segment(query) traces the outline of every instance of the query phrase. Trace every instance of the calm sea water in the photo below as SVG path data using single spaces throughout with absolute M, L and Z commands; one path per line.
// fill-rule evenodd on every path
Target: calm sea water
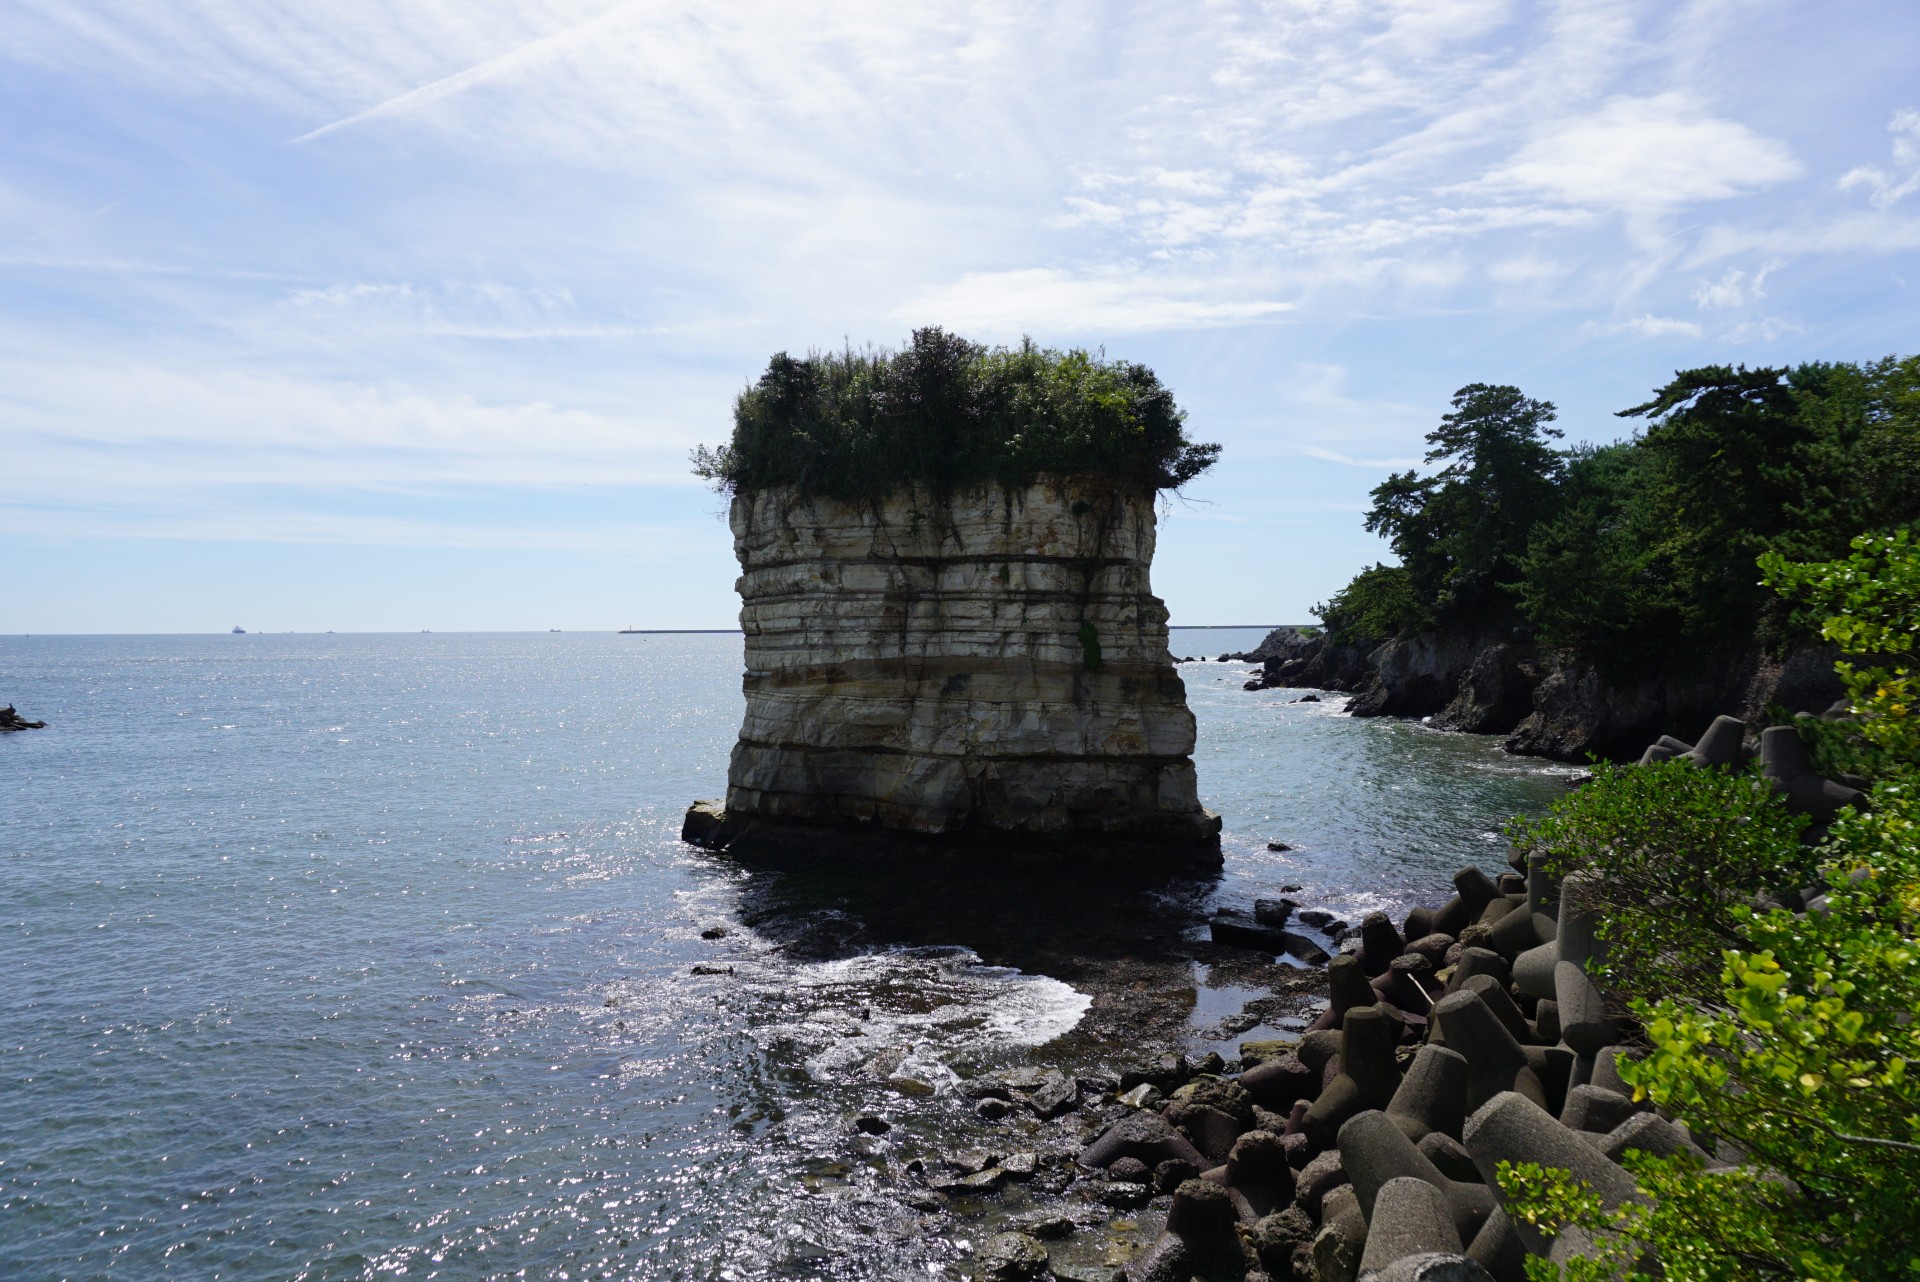
M 958 1059 L 1041 1045 L 1073 1028 L 1088 1000 L 1058 979 L 985 966 L 962 947 L 790 949 L 737 924 L 744 874 L 679 845 L 677 827 L 689 799 L 719 795 L 740 711 L 738 636 L 439 635 L 0 638 L 0 697 L 51 728 L 0 738 L 0 1276 L 10 1279 L 743 1278 L 939 1272 L 960 1247 L 917 1238 L 909 1213 L 852 1180 L 830 1159 L 851 1111 L 870 1106 L 876 1042 L 934 1082 Z M 1344 718 L 1289 691 L 1242 692 L 1245 664 L 1183 667 L 1200 728 L 1200 784 L 1229 833 L 1221 899 L 1234 903 L 1290 883 L 1347 914 L 1434 896 L 1461 862 L 1500 863 L 1499 821 L 1557 796 L 1566 767 L 1502 756 L 1493 741 Z M 1249 649 L 1259 634 L 1176 631 L 1176 653 Z M 856 1051 L 844 1025 L 851 1006 L 871 1017 Z M 694 963 L 732 965 L 733 975 L 691 976 Z M 910 1244 L 864 1253 L 862 1237 Z

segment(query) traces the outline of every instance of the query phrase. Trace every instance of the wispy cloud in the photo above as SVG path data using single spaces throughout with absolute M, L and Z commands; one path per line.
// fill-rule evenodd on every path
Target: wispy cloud
M 934 321 L 966 330 L 1008 336 L 1035 333 L 1099 334 L 1214 327 L 1271 321 L 1294 309 L 1294 302 L 1275 299 L 1230 299 L 1218 297 L 1210 282 L 1161 278 L 1117 271 L 1085 276 L 1056 269 L 1036 268 L 1014 271 L 966 274 L 953 284 L 898 307 L 893 315 L 904 322 Z
M 1489 174 L 1489 182 L 1533 190 L 1558 201 L 1587 208 L 1659 212 L 1698 202 L 1721 200 L 1798 178 L 1804 169 L 1787 144 L 1761 135 L 1742 124 L 1715 117 L 1687 93 L 1670 92 L 1646 98 L 1614 98 L 1592 114 L 1556 124 L 1521 149 L 1512 161 Z
M 1905 343 L 1920 252 L 1920 118 L 1887 61 L 1844 55 L 1920 38 L 1920 14 L 1815 10 L 1777 0 L 1414 0 L 1030 5 L 1014 0 L 697 4 L 690 0 L 489 0 L 396 6 L 388 0 L 22 0 L 0 8 L 0 93 L 22 142 L 0 161 L 0 369 L 0 503 L 157 521 L 162 495 L 241 514 L 259 497 L 313 537 L 422 539 L 400 516 L 344 516 L 314 496 L 453 492 L 502 507 L 565 487 L 686 487 L 685 449 L 725 433 L 729 398 L 773 350 L 897 339 L 910 326 L 935 322 L 988 338 L 1099 343 L 1155 363 L 1235 465 L 1205 484 L 1264 495 L 1309 466 L 1327 510 L 1350 513 L 1374 470 L 1413 465 L 1450 389 L 1475 379 L 1517 382 L 1564 405 L 1615 407 L 1620 369 L 1585 359 L 1602 338 L 1650 378 L 1738 343 L 1780 341 L 1833 357 Z M 1780 50 L 1799 43 L 1859 72 L 1860 83 L 1812 83 L 1780 73 Z M 449 538 L 488 538 L 486 519 L 448 516 Z
M 1302 447 L 1302 452 L 1311 457 L 1352 467 L 1373 470 L 1416 468 L 1422 464 L 1422 456 L 1378 458 L 1358 458 L 1320 447 L 1308 445 Z
M 403 336 L 527 340 L 631 337 L 637 330 L 631 325 L 603 322 L 581 316 L 570 291 L 563 287 L 521 288 L 498 283 L 452 281 L 429 285 L 356 283 L 295 290 L 278 302 L 261 323 L 265 329 L 363 341 Z
M 254 486 L 334 487 L 351 492 L 440 487 L 642 484 L 694 486 L 684 461 L 695 436 L 686 426 L 654 417 L 616 418 L 539 403 L 487 404 L 467 395 L 435 396 L 408 390 L 260 374 L 144 366 L 30 365 L 16 362 L 0 366 L 8 410 L 0 434 L 10 465 L 0 476 L 0 501 L 119 502 L 147 495 Z
M 1887 127 L 1893 134 L 1891 169 L 1884 169 L 1874 166 L 1860 166 L 1848 171 L 1838 182 L 1842 192 L 1864 187 L 1869 191 L 1871 203 L 1877 208 L 1889 208 L 1920 188 L 1920 112 L 1910 108 L 1896 113 Z
M 1598 335 L 1624 335 L 1644 339 L 1677 338 L 1700 338 L 1704 331 L 1698 323 L 1678 318 L 1644 314 L 1640 316 L 1608 322 L 1589 322 L 1582 327 L 1585 332 Z

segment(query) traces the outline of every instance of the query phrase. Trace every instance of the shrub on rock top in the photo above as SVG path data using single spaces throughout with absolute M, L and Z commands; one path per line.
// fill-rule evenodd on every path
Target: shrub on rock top
M 1177 490 L 1213 464 L 1221 447 L 1189 440 L 1172 394 L 1148 367 L 1081 350 L 1041 348 L 1028 339 L 1013 347 L 987 347 L 936 328 L 923 328 L 899 352 L 873 348 L 806 355 L 775 354 L 762 376 L 737 397 L 730 443 L 693 452 L 694 471 L 724 491 L 738 493 L 791 485 L 805 492 L 840 499 L 876 498 L 915 482 L 941 490 L 991 482 L 1020 487 L 1047 475 L 1096 475 L 1148 491 Z

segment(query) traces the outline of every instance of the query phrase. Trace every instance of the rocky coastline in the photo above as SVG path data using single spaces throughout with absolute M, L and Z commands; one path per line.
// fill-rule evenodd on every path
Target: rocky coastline
M 1098 1034 L 1050 1044 L 1039 1061 L 967 1074 L 950 1087 L 951 1143 L 932 1146 L 907 1140 L 882 1110 L 850 1120 L 850 1143 L 885 1169 L 899 1197 L 931 1230 L 965 1236 L 964 1275 L 987 1282 L 1413 1282 L 1523 1282 L 1529 1256 L 1563 1263 L 1593 1247 L 1576 1229 L 1554 1237 L 1506 1211 L 1496 1172 L 1500 1162 L 1533 1162 L 1570 1171 L 1610 1206 L 1641 1195 L 1621 1163 L 1629 1150 L 1693 1154 L 1710 1165 L 1741 1160 L 1633 1098 L 1617 1067 L 1637 1054 L 1634 1027 L 1587 969 L 1606 948 L 1591 889 L 1578 875 L 1562 881 L 1517 849 L 1501 876 L 1463 867 L 1446 902 L 1349 924 L 1285 898 L 1257 901 L 1249 913 L 1217 908 L 1205 924 L 1207 940 L 1161 951 L 1206 956 L 1271 995 L 1248 1009 L 1276 1034 L 1239 1042 L 1237 1057 L 1165 1047 L 1165 991 L 1141 998 L 1142 971 L 1103 991 Z M 1847 783 L 1813 776 L 1794 728 L 1772 727 L 1758 737 L 1761 774 L 1816 826 L 1863 798 Z M 1644 761 L 1682 755 L 1704 770 L 1742 762 L 1747 725 L 1722 716 L 1693 745 L 1677 739 L 1645 747 Z M 1799 912 L 1820 912 L 1823 886 L 1770 890 L 1774 902 Z M 1191 905 L 1160 924 L 1163 946 L 1198 924 Z M 891 1082 L 904 1103 L 933 1087 Z
M 1631 760 L 1657 738 L 1682 734 L 1730 708 L 1742 720 L 1760 724 L 1774 705 L 1792 713 L 1825 711 L 1843 693 L 1833 667 L 1837 652 L 1829 648 L 1806 648 L 1775 656 L 1756 646 L 1738 654 L 1683 656 L 1659 672 L 1629 677 L 1611 676 L 1590 661 L 1535 645 L 1512 626 L 1417 634 L 1371 646 L 1335 643 L 1324 631 L 1296 628 L 1277 628 L 1254 650 L 1230 657 L 1262 665 L 1248 689 L 1298 688 L 1351 694 L 1345 711 L 1354 716 L 1418 718 L 1437 729 L 1504 736 L 1507 751 L 1564 761 Z

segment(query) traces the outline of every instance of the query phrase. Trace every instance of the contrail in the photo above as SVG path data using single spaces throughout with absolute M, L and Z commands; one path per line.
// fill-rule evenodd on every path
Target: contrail
M 288 145 L 303 143 L 365 121 L 401 115 L 411 110 L 457 93 L 506 71 L 521 67 L 562 50 L 598 28 L 609 24 L 637 6 L 640 0 L 628 0 L 608 12 L 579 25 L 530 42 L 507 53 L 409 91 L 288 140 Z

